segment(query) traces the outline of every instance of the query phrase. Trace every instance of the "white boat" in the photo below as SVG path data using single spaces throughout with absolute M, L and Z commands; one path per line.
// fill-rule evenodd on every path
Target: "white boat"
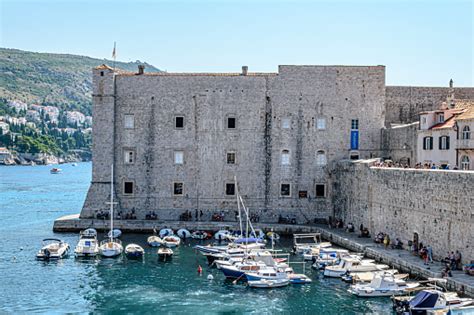
M 191 238 L 192 235 L 191 234 L 187 229 L 181 228 L 183 229 L 179 229 L 176 234 L 181 238 L 185 239 L 187 238 Z
M 275 288 L 287 286 L 289 285 L 290 281 L 287 277 L 286 279 L 278 279 L 270 280 L 266 279 L 258 280 L 248 281 L 248 286 L 254 288 Z
M 287 275 L 289 279 L 291 284 L 308 284 L 312 282 L 312 280 L 307 276 L 303 274 L 299 274 L 291 273 Z
M 340 277 L 344 274 L 348 272 L 352 273 L 356 272 L 379 271 L 383 270 L 388 269 L 388 266 L 383 264 L 379 265 L 374 263 L 373 260 L 362 260 L 358 258 L 350 257 L 342 257 L 338 265 L 331 266 L 327 266 L 324 271 L 324 276 L 329 277 Z
M 174 235 L 174 234 L 173 230 L 168 228 L 165 228 L 160 230 L 159 235 L 162 239 L 167 236 Z
M 401 295 L 406 293 L 410 290 L 415 288 L 419 286 L 420 284 L 416 282 L 406 282 L 402 279 L 398 279 L 388 272 L 383 274 L 376 274 L 370 283 L 365 284 L 359 283 L 352 285 L 348 291 L 353 294 L 360 297 L 377 297 L 386 296 Z
M 166 260 L 171 258 L 173 254 L 173 250 L 169 248 L 164 248 L 162 247 L 158 249 L 157 253 L 159 257 L 159 259 Z
M 149 237 L 148 236 L 147 243 L 152 247 L 158 247 L 163 244 L 163 243 L 162 239 L 159 236 L 153 235 Z
M 223 241 L 228 240 L 231 235 L 231 232 L 227 230 L 221 230 L 217 232 L 216 232 L 214 236 L 215 239 L 219 241 Z
M 74 252 L 76 257 L 95 257 L 99 252 L 99 244 L 97 238 L 97 232 L 94 228 L 90 228 L 80 232 L 80 238 L 78 243 L 75 248 Z
M 443 292 L 433 289 L 423 290 L 419 292 L 413 297 L 406 298 L 404 297 L 393 297 L 394 308 L 398 313 L 409 314 L 474 314 L 474 299 L 468 298 L 461 298 L 454 292 Z
M 121 238 L 119 237 L 123 234 L 122 233 L 120 229 L 113 229 L 113 230 L 108 232 L 108 234 L 107 234 L 109 238 Z
M 284 279 L 288 279 L 288 274 L 281 269 L 279 269 L 271 267 L 265 267 L 267 268 L 262 268 L 258 270 L 245 272 L 245 276 L 248 281 L 253 281 L 266 279 L 267 280 Z
M 304 234 L 294 234 L 293 236 L 294 240 L 294 244 L 293 249 L 296 254 L 302 254 L 305 252 L 312 251 L 310 250 L 315 249 L 315 255 L 319 255 L 319 249 L 325 247 L 330 247 L 333 245 L 328 242 L 321 242 L 321 233 L 306 233 Z
M 262 231 L 264 230 L 259 229 L 255 229 L 251 234 L 250 232 L 250 236 L 256 238 L 261 239 L 261 240 L 265 239 L 265 235 L 266 236 L 264 232 Z
M 133 244 L 128 244 L 125 248 L 125 253 L 128 258 L 133 258 L 131 259 L 138 258 L 142 258 L 145 252 L 143 248 L 141 246 L 131 243 Z
M 114 178 L 113 177 L 113 165 L 111 165 L 111 180 L 110 203 L 109 201 L 110 207 L 110 227 L 109 238 L 105 240 L 100 243 L 99 251 L 100 255 L 107 258 L 116 257 L 122 254 L 123 250 L 122 244 L 120 240 L 113 237 L 115 233 L 111 232 L 114 231 L 113 225 L 114 213 L 114 203 L 113 199 L 114 195 L 113 182 Z
M 58 174 L 62 173 L 62 169 L 58 168 L 52 168 L 50 171 L 51 174 Z
M 61 240 L 53 238 L 48 238 L 43 240 L 43 244 L 41 248 L 36 255 L 36 258 L 40 260 L 56 260 L 64 258 L 69 254 L 70 247 L 69 244 Z
M 163 238 L 163 245 L 169 248 L 175 247 L 180 245 L 181 240 L 179 237 L 172 235 L 171 235 Z
M 192 238 L 195 239 L 199 239 L 201 240 L 206 239 L 210 236 L 209 235 L 207 232 L 203 231 L 194 231 L 192 234 Z

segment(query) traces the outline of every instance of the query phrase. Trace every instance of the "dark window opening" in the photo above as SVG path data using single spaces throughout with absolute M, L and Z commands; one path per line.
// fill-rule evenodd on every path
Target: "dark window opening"
M 290 189 L 290 184 L 281 184 L 281 196 L 290 196 L 291 188 Z
M 235 153 L 231 152 L 232 153 L 227 153 L 227 164 L 235 164 Z
M 351 120 L 351 129 L 354 130 L 358 130 L 359 128 L 359 121 L 358 119 L 355 119 Z
M 178 117 L 175 117 L 175 128 L 181 129 L 184 128 L 184 117 L 180 116 L 176 116 Z
M 316 198 L 324 198 L 325 196 L 325 185 L 323 184 L 317 184 L 316 187 Z
M 104 71 L 101 71 L 100 74 L 100 76 L 104 76 Z
M 307 191 L 299 191 L 299 198 L 307 198 Z
M 227 120 L 227 128 L 230 129 L 235 129 L 236 127 L 236 118 L 232 117 L 228 117 Z
M 233 183 L 227 183 L 226 186 L 226 195 L 235 195 L 235 184 Z
M 179 183 L 174 183 L 174 195 L 183 195 L 183 183 L 181 182 L 177 182 Z
M 124 194 L 133 194 L 134 184 L 133 182 L 124 182 Z
M 359 154 L 355 153 L 353 153 L 350 155 L 350 159 L 353 160 L 358 160 L 359 158 Z

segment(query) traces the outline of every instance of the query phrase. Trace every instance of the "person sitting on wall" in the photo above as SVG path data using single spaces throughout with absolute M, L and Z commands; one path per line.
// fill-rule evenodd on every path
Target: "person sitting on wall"
M 365 227 L 364 227 L 362 231 L 362 236 L 360 237 L 366 238 L 370 238 L 370 234 L 368 229 Z
M 399 238 L 396 238 L 395 243 L 391 245 L 392 247 L 392 249 L 403 249 L 403 244 Z
M 449 264 L 446 264 L 445 267 L 442 272 L 442 276 L 443 278 L 452 277 L 452 274 L 451 269 Z
M 352 233 L 355 231 L 354 225 L 350 222 L 349 222 L 346 229 L 347 232 Z

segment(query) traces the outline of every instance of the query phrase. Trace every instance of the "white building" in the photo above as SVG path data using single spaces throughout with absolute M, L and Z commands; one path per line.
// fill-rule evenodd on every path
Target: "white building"
M 1 129 L 3 134 L 5 134 L 9 132 L 9 124 L 5 122 L 1 121 L 0 122 L 0 129 Z
M 73 124 L 77 123 L 79 125 L 83 124 L 85 121 L 85 115 L 77 111 L 67 111 L 66 114 L 67 123 L 69 124 Z
M 22 110 L 27 110 L 28 108 L 27 104 L 23 102 L 17 100 L 13 100 L 8 102 L 8 106 L 9 106 L 15 109 L 17 111 L 15 112 L 20 112 Z
M 422 112 L 420 116 L 419 128 L 417 140 L 417 162 L 424 164 L 434 164 L 438 167 L 473 169 L 472 164 L 474 157 L 474 146 L 470 136 L 470 130 L 473 130 L 474 112 L 470 102 L 456 99 L 456 103 L 451 104 L 451 108 L 447 108 L 434 111 Z M 460 163 L 463 158 L 464 164 Z

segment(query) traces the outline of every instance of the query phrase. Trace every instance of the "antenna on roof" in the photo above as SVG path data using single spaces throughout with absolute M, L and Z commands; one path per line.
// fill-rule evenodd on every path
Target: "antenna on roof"
M 114 46 L 112 54 L 113 62 L 113 70 L 115 74 L 115 70 L 116 56 L 116 43 L 114 40 Z

